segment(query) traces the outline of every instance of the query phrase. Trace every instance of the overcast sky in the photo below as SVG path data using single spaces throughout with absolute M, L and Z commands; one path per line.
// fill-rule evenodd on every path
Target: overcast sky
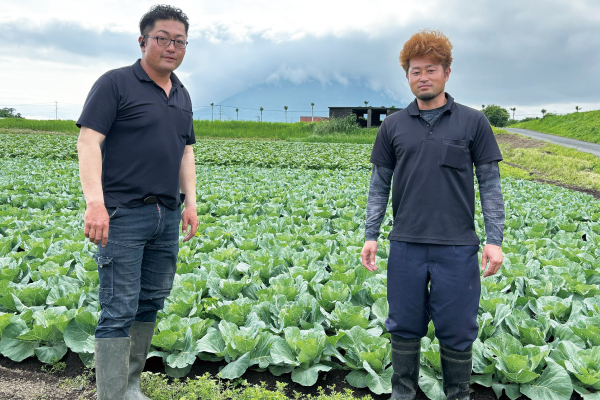
M 422 29 L 441 29 L 454 44 L 452 72 L 446 89 L 458 102 L 478 108 L 483 104 L 497 104 L 507 108 L 516 107 L 516 116 L 539 115 L 542 108 L 555 113 L 574 112 L 576 104 L 586 111 L 600 108 L 600 0 L 487 0 L 353 1 L 305 0 L 301 1 L 245 0 L 195 1 L 182 0 L 170 4 L 180 7 L 190 18 L 189 44 L 185 59 L 177 73 L 191 93 L 195 109 L 220 101 L 248 88 L 266 83 L 319 81 L 324 85 L 335 81 L 349 86 L 358 82 L 406 103 L 413 99 L 398 61 L 399 50 L 412 33 Z M 58 119 L 76 119 L 92 84 L 105 71 L 133 63 L 140 55 L 138 21 L 155 1 L 1 0 L 0 30 L 4 35 L 0 42 L 0 107 L 14 107 L 25 116 L 54 118 L 58 101 Z

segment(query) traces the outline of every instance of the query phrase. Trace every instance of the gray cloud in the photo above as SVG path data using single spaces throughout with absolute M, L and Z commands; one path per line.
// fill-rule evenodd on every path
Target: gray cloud
M 59 60 L 61 55 L 68 54 L 75 57 L 83 57 L 77 63 L 87 62 L 89 58 L 115 57 L 119 59 L 131 58 L 132 50 L 139 49 L 136 36 L 129 33 L 106 30 L 98 31 L 84 28 L 80 25 L 71 22 L 53 21 L 40 26 L 29 20 L 24 19 L 15 21 L 0 23 L 0 28 L 4 33 L 4 42 L 0 46 L 1 51 L 6 51 L 8 42 L 18 50 L 17 55 L 53 60 Z
M 403 43 L 415 31 L 425 28 L 442 29 L 454 43 L 454 61 L 447 89 L 458 101 L 468 104 L 528 105 L 576 102 L 597 102 L 600 85 L 597 70 L 600 63 L 600 4 L 593 0 L 570 2 L 555 0 L 523 2 L 515 0 L 478 2 L 451 0 L 426 12 L 422 20 L 414 20 L 403 26 L 391 26 L 388 19 L 381 19 L 388 25 L 371 35 L 356 31 L 338 35 L 318 36 L 307 34 L 298 39 L 283 38 L 277 42 L 268 38 L 267 31 L 246 31 L 243 36 L 223 24 L 205 28 L 192 27 L 188 52 L 180 70 L 196 104 L 201 105 L 217 102 L 258 84 L 288 81 L 299 84 L 310 80 L 351 84 L 358 82 L 405 102 L 412 98 L 397 58 Z M 30 58 L 56 60 L 59 54 L 66 62 L 84 65 L 98 59 L 114 58 L 116 67 L 129 64 L 140 54 L 136 34 L 105 31 L 94 31 L 75 24 L 59 22 L 32 27 L 31 21 L 0 22 L 0 28 L 9 37 L 0 46 L 2 52 L 17 48 L 17 54 Z

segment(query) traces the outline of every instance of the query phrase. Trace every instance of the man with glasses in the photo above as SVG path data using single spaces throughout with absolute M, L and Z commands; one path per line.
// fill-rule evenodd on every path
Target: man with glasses
M 172 287 L 177 261 L 180 220 L 186 241 L 195 235 L 198 225 L 195 188 L 196 183 L 193 145 L 195 140 L 192 122 L 192 105 L 188 92 L 173 72 L 182 63 L 187 47 L 188 18 L 181 10 L 170 6 L 156 5 L 141 18 L 139 43 L 143 57 L 131 66 L 109 71 L 99 78 L 90 91 L 77 125 L 81 129 L 78 144 L 81 183 L 87 206 L 85 214 L 85 236 L 99 247 L 96 256 L 100 280 L 99 297 L 101 312 L 95 335 L 95 361 L 98 400 L 133 399 L 149 399 L 140 392 L 140 378 L 151 342 L 158 310 L 162 309 Z

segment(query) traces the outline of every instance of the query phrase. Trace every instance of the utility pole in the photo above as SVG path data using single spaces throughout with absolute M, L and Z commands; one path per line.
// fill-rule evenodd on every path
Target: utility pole
M 219 105 L 219 120 L 222 121 L 222 109 L 221 107 L 223 106 Z
M 311 103 L 311 122 L 315 121 L 314 120 L 314 107 L 315 103 Z
M 215 121 L 214 120 L 214 103 L 209 104 L 211 105 L 211 122 Z
M 238 111 L 239 113 L 239 108 L 236 108 L 236 120 L 239 120 L 239 116 Z
M 57 101 L 55 101 L 55 120 L 57 120 Z
M 285 120 L 287 124 L 287 114 L 288 106 L 284 106 L 285 114 Z

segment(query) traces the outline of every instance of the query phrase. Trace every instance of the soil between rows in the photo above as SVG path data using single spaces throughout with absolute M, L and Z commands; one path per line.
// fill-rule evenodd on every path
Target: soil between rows
M 0 355 L 0 400 L 78 400 L 82 399 L 91 400 L 96 399 L 94 376 L 88 385 L 84 387 L 61 386 L 61 381 L 67 378 L 76 378 L 86 373 L 86 369 L 78 355 L 69 351 L 62 361 L 66 363 L 66 368 L 64 372 L 59 374 L 52 374 L 42 371 L 43 363 L 32 357 L 18 363 Z M 346 389 L 352 389 L 356 398 L 370 395 L 375 400 L 389 400 L 389 395 L 375 395 L 367 389 L 361 389 L 353 388 L 344 380 L 349 371 L 331 371 L 327 373 L 321 373 L 318 383 L 311 387 L 305 387 L 295 383 L 291 379 L 291 374 L 285 374 L 279 377 L 274 376 L 268 372 L 260 372 L 249 370 L 240 378 L 247 380 L 251 384 L 260 384 L 264 382 L 269 389 L 275 390 L 277 381 L 287 383 L 286 392 L 291 397 L 295 391 L 307 395 L 318 395 L 318 386 L 325 388 L 325 393 L 330 394 L 329 386 L 335 385 L 335 392 L 342 392 Z M 197 360 L 187 378 L 203 375 L 208 372 L 212 377 L 216 377 L 220 367 L 226 366 L 226 362 L 208 362 Z M 497 400 L 492 389 L 472 384 L 471 400 Z M 155 373 L 165 373 L 161 358 L 154 357 L 149 359 L 144 370 Z M 415 400 L 428 400 L 425 395 L 420 389 Z M 570 400 L 581 400 L 580 396 L 574 393 Z M 500 400 L 509 400 L 504 394 Z M 522 395 L 518 400 L 527 400 Z

